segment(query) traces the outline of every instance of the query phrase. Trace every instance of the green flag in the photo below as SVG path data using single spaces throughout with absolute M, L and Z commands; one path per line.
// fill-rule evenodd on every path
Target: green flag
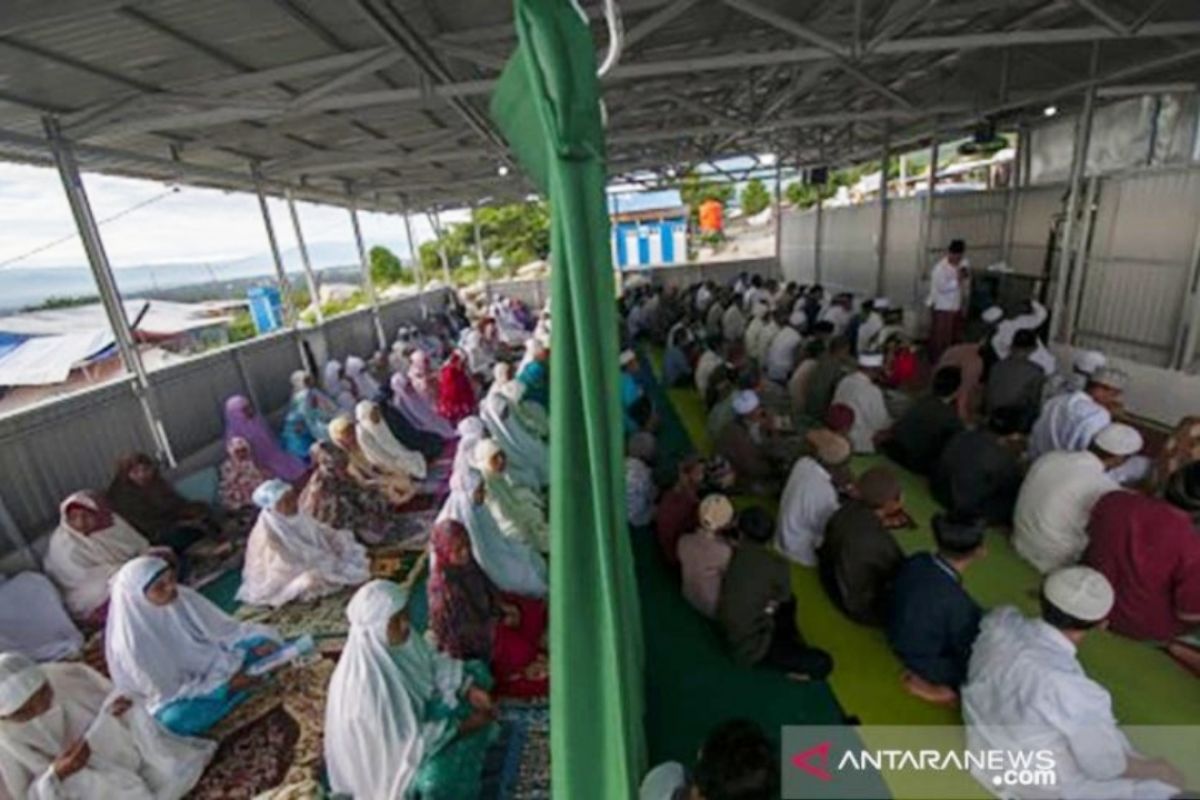
M 492 98 L 491 112 L 525 171 L 547 196 L 551 210 L 551 288 L 552 310 L 551 383 L 551 587 L 550 604 L 552 785 L 555 798 L 610 800 L 633 797 L 644 766 L 643 698 L 641 624 L 626 517 L 623 458 L 624 430 L 619 401 L 618 342 L 605 189 L 604 141 L 593 39 L 575 3 L 568 0 L 515 0 L 514 16 L 519 43 Z

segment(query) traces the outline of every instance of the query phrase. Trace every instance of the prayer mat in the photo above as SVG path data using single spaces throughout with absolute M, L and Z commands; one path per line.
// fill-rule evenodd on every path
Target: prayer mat
M 384 546 L 397 546 L 408 551 L 419 551 L 424 550 L 428 543 L 431 532 L 440 511 L 440 505 L 424 509 L 399 512 L 395 515 L 397 522 L 394 534 L 389 536 Z
M 260 607 L 242 606 L 235 615 L 239 620 L 268 625 L 277 629 L 283 637 L 290 639 L 309 634 L 315 639 L 318 650 L 323 654 L 339 654 L 343 648 L 350 627 L 345 615 L 345 609 L 357 587 L 353 587 L 314 601 L 290 603 L 278 609 Z
M 328 686 L 335 665 L 331 660 L 319 659 L 278 673 L 272 683 L 235 710 L 212 731 L 211 736 L 219 742 L 217 753 L 190 796 L 198 800 L 230 800 L 255 797 L 266 791 L 294 796 L 313 796 L 296 792 L 320 782 L 322 766 L 323 729 Z
M 549 706 L 545 700 L 529 701 L 502 700 L 499 705 L 501 730 L 500 739 L 489 749 L 485 763 L 480 796 L 482 800 L 548 800 L 550 796 Z

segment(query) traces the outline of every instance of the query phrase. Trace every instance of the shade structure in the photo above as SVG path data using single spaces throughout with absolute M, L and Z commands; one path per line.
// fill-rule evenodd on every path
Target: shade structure
M 503 74 L 491 104 L 491 113 L 526 173 L 548 198 L 551 211 L 552 308 L 551 413 L 551 734 L 552 785 L 554 797 L 584 800 L 634 796 L 644 765 L 642 654 L 641 624 L 624 503 L 623 426 L 619 403 L 617 324 L 605 197 L 604 135 L 592 35 L 573 3 L 556 0 L 515 0 L 515 16 L 519 45 Z

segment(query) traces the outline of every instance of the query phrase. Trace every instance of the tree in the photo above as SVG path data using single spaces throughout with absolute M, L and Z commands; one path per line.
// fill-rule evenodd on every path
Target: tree
M 771 198 L 760 179 L 754 178 L 747 183 L 741 195 L 741 205 L 743 213 L 747 216 L 755 216 L 770 206 Z
M 410 279 L 405 270 L 400 260 L 389 248 L 382 246 L 373 246 L 369 252 L 370 273 L 372 281 L 377 285 L 384 286 L 400 282 Z

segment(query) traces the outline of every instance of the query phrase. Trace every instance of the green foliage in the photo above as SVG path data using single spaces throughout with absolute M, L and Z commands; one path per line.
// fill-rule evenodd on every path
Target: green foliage
M 471 221 L 452 224 L 444 228 L 441 236 L 420 246 L 419 257 L 427 280 L 443 277 L 441 246 L 445 247 L 454 283 L 462 286 L 483 276 L 483 266 L 479 262 L 475 241 L 475 222 L 479 225 L 480 241 L 484 262 L 497 258 L 508 273 L 530 262 L 548 257 L 550 247 L 549 210 L 544 202 L 536 201 L 478 208 Z
M 414 280 L 409 271 L 405 270 L 399 258 L 389 248 L 382 246 L 374 246 L 369 250 L 370 273 L 372 281 L 378 286 L 382 287 L 397 283 L 410 283 Z
M 760 179 L 755 178 L 748 181 L 742 192 L 741 199 L 741 206 L 743 213 L 747 216 L 755 216 L 771 205 L 771 197 Z
M 688 206 L 692 217 L 697 217 L 699 206 L 707 200 L 716 200 L 725 205 L 733 198 L 734 189 L 733 185 L 728 183 L 720 183 L 705 179 L 692 170 L 683 179 L 680 186 L 680 191 L 683 202 Z
M 77 296 L 75 297 L 50 297 L 39 304 L 25 307 L 21 311 L 28 312 L 46 310 L 52 310 L 70 308 L 94 304 L 100 302 L 99 296 Z
M 823 186 L 799 182 L 795 182 L 787 185 L 784 190 L 785 197 L 790 204 L 799 209 L 805 209 L 817 204 L 818 198 L 827 199 L 835 194 L 838 184 L 832 180 Z
M 228 335 L 230 343 L 236 343 L 255 338 L 256 332 L 252 317 L 249 311 L 245 309 L 236 311 L 228 327 Z

